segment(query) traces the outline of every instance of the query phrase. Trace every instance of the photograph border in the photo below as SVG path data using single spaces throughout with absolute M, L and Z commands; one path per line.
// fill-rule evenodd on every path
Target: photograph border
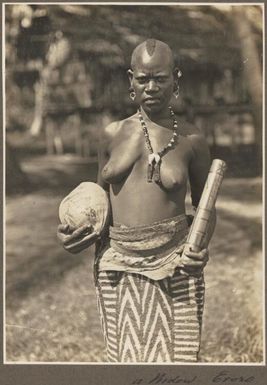
M 107 5 L 148 5 L 152 6 L 174 4 L 181 5 L 185 4 L 200 5 L 222 4 L 251 5 L 263 5 L 263 11 L 263 121 L 263 227 L 263 255 L 265 255 L 265 150 L 266 143 L 265 130 L 265 55 L 266 41 L 265 34 L 266 12 L 265 2 L 252 2 L 210 1 L 202 2 L 188 1 L 184 2 L 170 1 L 165 2 L 159 1 L 137 1 L 133 2 L 119 1 L 68 1 L 47 2 L 43 1 L 5 1 L 1 1 L 2 39 L 2 50 L 1 93 L 2 97 L 1 110 L 3 132 L 1 146 L 1 152 L 3 168 L 1 172 L 3 189 L 2 190 L 2 215 L 3 219 L 1 237 L 3 256 L 3 262 L 1 269 L 3 280 L 3 291 L 1 307 L 2 312 L 1 323 L 3 332 L 2 336 L 3 342 L 1 351 L 0 384 L 7 385 L 48 385 L 59 384 L 96 385 L 167 384 L 178 383 L 182 384 L 191 383 L 197 385 L 208 385 L 216 383 L 231 384 L 237 384 L 252 383 L 258 385 L 267 384 L 266 351 L 266 294 L 264 298 L 263 308 L 264 328 L 264 362 L 247 364 L 232 363 L 160 364 L 124 364 L 84 362 L 6 362 L 5 357 L 5 274 L 5 116 L 4 41 L 5 26 L 3 11 L 5 5 L 21 3 L 32 4 L 40 4 L 44 3 L 54 5 L 61 3 Z M 265 260 L 263 256 L 263 278 L 267 276 Z M 265 294 L 265 281 L 263 286 Z M 228 381 L 224 380 L 228 376 Z

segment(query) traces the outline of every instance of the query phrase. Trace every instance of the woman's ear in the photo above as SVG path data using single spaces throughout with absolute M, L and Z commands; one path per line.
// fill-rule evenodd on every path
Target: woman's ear
M 133 76 L 133 71 L 130 69 L 128 69 L 127 73 L 130 83 L 131 84 L 132 84 Z
M 174 80 L 176 81 L 179 80 L 180 77 L 182 77 L 182 74 L 181 70 L 177 67 L 175 67 L 173 71 Z

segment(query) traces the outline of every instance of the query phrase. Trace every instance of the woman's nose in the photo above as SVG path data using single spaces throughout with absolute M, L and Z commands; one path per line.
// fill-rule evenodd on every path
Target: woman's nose
M 146 90 L 147 91 L 157 91 L 158 89 L 158 87 L 155 81 L 156 80 L 151 79 L 151 81 L 150 79 L 147 85 Z

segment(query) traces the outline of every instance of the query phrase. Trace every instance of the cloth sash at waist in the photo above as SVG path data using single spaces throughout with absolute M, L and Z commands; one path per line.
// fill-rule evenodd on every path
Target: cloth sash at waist
M 105 271 L 109 270 L 118 271 L 122 271 L 140 274 L 155 280 L 159 280 L 173 275 L 175 270 L 179 265 L 181 251 L 188 233 L 188 224 L 185 213 L 178 216 L 150 224 L 133 227 L 128 227 L 124 225 L 114 224 L 114 226 L 110 226 L 109 233 L 110 239 L 108 243 L 100 253 L 98 267 L 99 271 Z

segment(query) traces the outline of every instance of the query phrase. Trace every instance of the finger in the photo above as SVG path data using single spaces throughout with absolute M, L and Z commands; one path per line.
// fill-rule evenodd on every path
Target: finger
M 180 271 L 182 275 L 184 275 L 197 277 L 201 276 L 201 275 L 203 271 L 202 267 L 201 269 L 191 268 L 185 268 L 181 270 Z
M 209 257 L 209 253 L 207 249 L 204 249 L 199 252 L 195 252 L 190 250 L 186 250 L 184 254 L 192 259 L 199 260 L 208 259 Z
M 182 275 L 186 276 L 190 276 L 188 275 L 190 274 L 183 269 L 180 269 L 181 276 Z
M 191 258 L 200 259 L 206 257 L 209 253 L 207 249 L 202 249 L 201 251 L 197 252 L 196 252 L 192 250 L 185 250 L 185 253 L 184 254 L 191 257 Z
M 84 225 L 74 230 L 70 235 L 67 241 L 67 243 L 76 242 L 74 241 L 79 240 L 79 238 L 83 238 L 88 233 L 92 233 L 92 226 L 90 225 Z
M 182 262 L 184 267 L 187 268 L 187 267 L 192 268 L 201 268 L 201 267 L 206 265 L 206 261 L 196 261 L 189 259 L 183 259 Z
M 77 254 L 84 250 L 85 248 L 80 247 L 82 248 L 69 249 L 65 248 L 66 251 L 72 254 Z
M 90 234 L 75 242 L 65 244 L 64 246 L 66 250 L 70 250 L 81 247 L 88 247 L 96 241 L 99 237 L 99 233 L 98 232 L 94 232 Z
M 69 244 L 71 240 L 71 235 L 66 235 L 59 233 L 57 233 L 57 236 L 60 242 L 63 243 L 64 248 L 65 246 L 65 245 Z
M 175 251 L 176 254 L 182 254 L 184 249 L 184 245 L 182 245 L 178 247 Z
M 67 236 L 59 232 L 57 233 L 57 237 L 60 242 L 65 243 L 66 239 Z
M 191 270 L 193 271 L 205 269 L 203 268 L 205 267 L 207 263 L 206 262 L 202 263 L 196 262 L 195 261 L 193 262 L 184 263 L 183 268 L 184 269 L 187 271 L 191 271 Z
M 63 233 L 68 231 L 69 227 L 69 225 L 67 224 L 59 224 L 57 228 L 58 233 L 59 232 L 63 232 Z
M 191 256 L 191 254 L 183 254 L 181 257 L 181 259 L 185 259 L 186 261 L 190 259 L 192 261 L 197 261 L 199 262 L 204 261 L 209 259 L 209 258 L 208 254 L 202 255 L 201 258 L 198 254 L 197 258 L 195 255 Z
M 72 236 L 74 231 L 69 228 L 71 227 L 67 225 L 68 227 L 66 231 L 62 232 L 58 231 L 57 234 L 58 239 L 64 244 L 66 244 L 70 242 L 73 238 L 76 238 Z
M 182 259 L 180 258 L 177 262 L 177 263 L 176 267 L 179 268 L 183 268 L 184 266 Z
M 93 227 L 91 224 L 86 224 L 78 228 L 72 233 L 71 237 L 75 238 L 78 237 L 83 234 L 85 235 L 85 233 L 92 233 Z
M 57 231 L 57 234 L 56 234 L 59 241 L 64 244 L 64 243 L 68 242 L 70 236 L 67 231 L 63 232 Z
M 200 262 L 200 263 L 204 261 L 208 261 L 209 257 L 208 255 L 205 255 L 201 257 L 195 258 L 195 256 L 192 257 L 191 255 L 186 255 L 184 254 L 182 258 L 183 259 L 184 257 L 184 259 L 193 261 Z

